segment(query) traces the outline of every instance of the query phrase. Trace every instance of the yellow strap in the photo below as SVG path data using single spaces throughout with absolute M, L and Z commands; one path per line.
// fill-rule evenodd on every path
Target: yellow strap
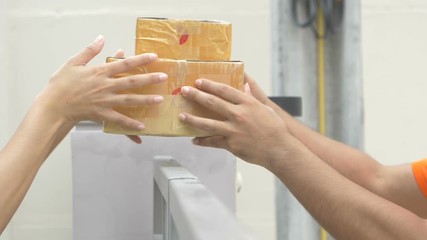
M 320 1 L 318 1 L 317 24 L 317 30 L 319 35 L 317 39 L 318 61 L 318 87 L 319 121 L 319 132 L 322 134 L 326 134 L 326 120 L 325 97 L 325 79 L 324 48 L 324 37 L 325 33 L 324 24 L 324 16 L 321 7 Z
M 325 75 L 324 52 L 324 38 L 325 34 L 324 17 L 320 0 L 318 0 L 317 17 L 317 31 L 319 36 L 317 38 L 317 45 L 318 55 L 317 53 L 318 61 L 318 111 L 319 115 L 318 128 L 320 133 L 324 135 L 326 134 L 326 119 L 325 96 Z M 321 226 L 321 240 L 327 240 L 328 235 L 325 229 Z

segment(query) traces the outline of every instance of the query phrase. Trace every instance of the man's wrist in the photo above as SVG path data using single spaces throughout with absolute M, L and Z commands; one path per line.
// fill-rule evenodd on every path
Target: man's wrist
M 286 137 L 286 140 L 283 141 L 280 148 L 275 149 L 273 153 L 269 158 L 268 165 L 264 166 L 267 169 L 274 174 L 277 175 L 284 171 L 290 168 L 293 168 L 295 162 L 309 151 L 299 140 L 289 133 Z

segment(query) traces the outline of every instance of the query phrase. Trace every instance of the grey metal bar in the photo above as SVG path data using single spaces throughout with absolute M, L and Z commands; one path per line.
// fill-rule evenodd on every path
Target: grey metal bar
M 272 101 L 278 105 L 283 109 L 288 112 L 291 116 L 298 117 L 302 116 L 302 98 L 300 97 L 280 96 L 273 96 L 269 97 Z
M 244 226 L 240 224 L 230 210 L 211 192 L 206 187 L 199 179 L 184 168 L 171 158 L 167 157 L 156 157 L 154 165 L 154 218 L 154 239 L 171 240 L 228 240 L 235 239 L 248 240 L 255 239 Z

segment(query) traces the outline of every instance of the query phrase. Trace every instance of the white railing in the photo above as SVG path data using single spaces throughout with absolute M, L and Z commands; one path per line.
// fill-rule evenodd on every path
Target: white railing
M 175 161 L 168 157 L 156 157 L 154 165 L 154 222 L 153 226 L 154 240 L 250 240 L 255 239 L 237 220 L 227 207 L 193 175 Z

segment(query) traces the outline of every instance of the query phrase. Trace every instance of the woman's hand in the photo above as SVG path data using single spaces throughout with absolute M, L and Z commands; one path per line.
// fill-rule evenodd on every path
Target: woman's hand
M 127 135 L 128 138 L 134 142 L 138 144 L 141 144 L 142 143 L 142 139 L 137 135 Z M 125 56 L 124 50 L 120 49 L 116 52 L 115 57 L 118 58 L 124 58 Z
M 136 67 L 152 63 L 157 60 L 157 55 L 153 54 L 144 54 L 109 63 L 102 64 L 95 66 L 86 66 L 90 61 L 101 52 L 104 45 L 104 38 L 100 35 L 96 40 L 82 51 L 70 59 L 52 76 L 48 85 L 36 99 L 45 106 L 49 114 L 66 120 L 73 124 L 83 120 L 90 120 L 99 122 L 106 121 L 111 121 L 129 127 L 136 129 L 144 129 L 144 124 L 121 114 L 113 110 L 113 106 L 125 105 L 127 106 L 138 105 L 157 104 L 163 101 L 163 97 L 154 95 L 122 94 L 115 93 L 124 89 L 140 87 L 150 84 L 155 84 L 163 82 L 167 79 L 167 75 L 163 73 L 153 73 L 130 76 L 118 78 L 113 78 L 117 74 L 128 71 Z

